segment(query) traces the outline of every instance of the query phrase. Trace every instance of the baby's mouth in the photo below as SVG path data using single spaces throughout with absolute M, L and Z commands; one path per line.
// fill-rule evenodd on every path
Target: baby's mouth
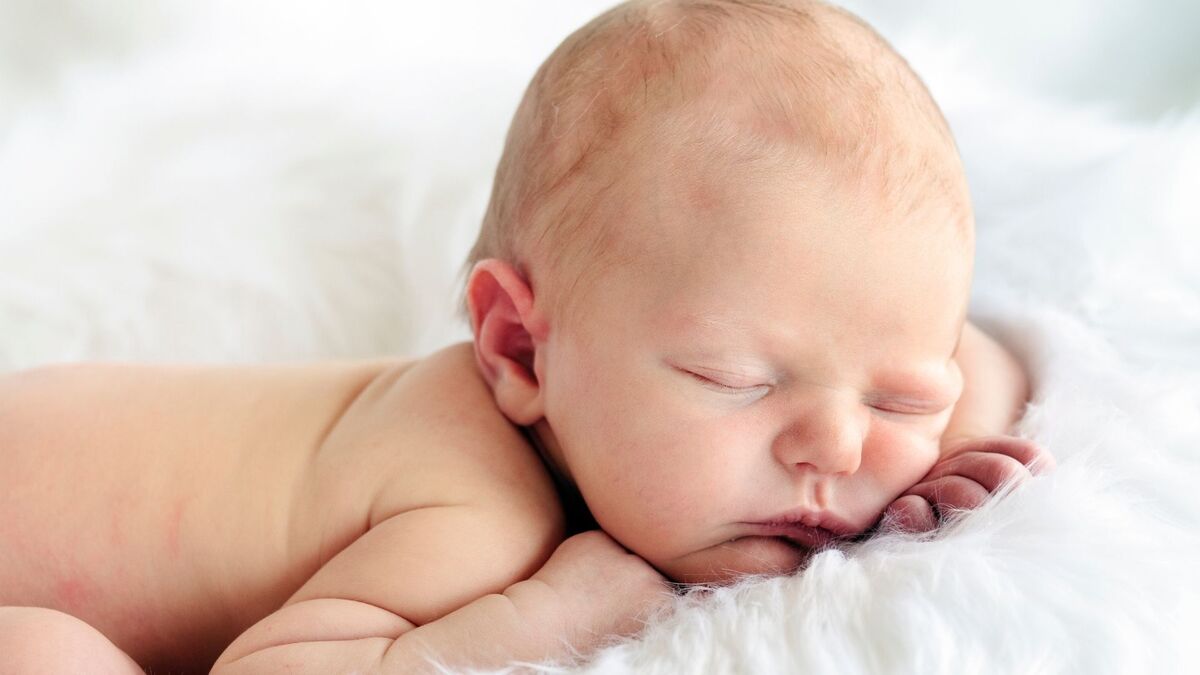
M 851 541 L 862 534 L 861 530 L 834 513 L 804 508 L 798 508 L 782 512 L 761 520 L 743 521 L 738 524 L 749 531 L 743 536 L 756 536 L 773 538 L 798 548 L 813 550 L 817 550 L 836 545 L 844 541 Z
M 773 537 L 802 548 L 815 550 L 825 548 L 838 537 L 835 533 L 822 527 L 815 527 L 797 523 L 749 523 L 752 529 L 748 536 L 756 536 Z

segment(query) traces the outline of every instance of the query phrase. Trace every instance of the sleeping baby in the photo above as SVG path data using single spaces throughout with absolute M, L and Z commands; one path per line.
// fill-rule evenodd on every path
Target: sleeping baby
M 966 320 L 975 239 L 967 186 L 950 130 L 920 80 L 875 32 L 842 10 L 802 0 L 670 0 L 621 4 L 570 36 L 537 72 L 514 118 L 478 242 L 471 254 L 465 301 L 474 339 L 419 359 L 243 367 L 110 364 L 55 365 L 8 374 L 0 385 L 0 672 L 411 673 L 451 667 L 486 667 L 586 654 L 613 637 L 632 634 L 683 586 L 798 571 L 815 552 L 884 528 L 922 531 L 1053 464 L 1044 449 L 1008 434 L 1027 401 L 1028 382 L 1016 360 Z

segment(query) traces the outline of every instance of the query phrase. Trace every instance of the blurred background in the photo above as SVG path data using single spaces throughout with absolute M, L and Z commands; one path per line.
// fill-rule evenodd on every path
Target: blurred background
M 612 3 L 592 0 L 488 0 L 431 2 L 164 0 L 0 0 L 0 370 L 72 359 L 268 361 L 424 353 L 469 334 L 454 314 L 459 266 L 474 238 L 511 113 L 535 68 L 563 37 Z M 1017 199 L 1046 192 L 1069 167 L 1073 175 L 1145 139 L 1139 134 L 1196 119 L 1200 88 L 1200 3 L 1183 0 L 966 3 L 947 0 L 853 0 L 842 4 L 878 27 L 926 79 L 954 124 L 973 183 L 982 232 Z M 1188 291 L 1195 254 L 1180 253 L 1167 294 L 1161 311 L 1200 313 L 1200 303 Z M 1177 208 L 1165 232 L 1186 249 L 1198 236 Z M 1102 320 L 1111 294 L 1079 299 L 1080 310 Z M 980 274 L 1003 274 L 1005 258 L 980 259 Z M 1168 182 L 1200 177 L 1200 170 L 1176 170 L 1160 178 Z M 1116 178 L 1090 182 L 1093 193 Z
M 450 65 L 471 67 L 522 81 L 561 38 L 613 3 L 601 0 L 536 0 L 409 2 L 302 0 L 247 3 L 228 0 L 125 0 L 108 4 L 77 0 L 5 0 L 0 3 L 0 82 L 3 108 L 9 116 L 25 101 L 50 96 L 79 69 L 121 67 L 153 50 L 186 49 L 189 41 L 240 49 L 260 66 L 270 64 L 273 53 L 283 71 L 295 55 L 287 49 L 303 44 L 317 56 L 331 59 L 313 75 L 326 77 L 355 57 L 367 57 L 404 71 Z M 1150 117 L 1193 104 L 1200 94 L 1200 5 L 1189 0 L 1062 0 L 1058 2 L 963 3 L 950 0 L 849 0 L 840 3 L 888 35 L 918 31 L 976 54 L 985 74 L 1053 97 L 1110 104 L 1123 114 Z M 222 58 L 214 49 L 214 63 Z

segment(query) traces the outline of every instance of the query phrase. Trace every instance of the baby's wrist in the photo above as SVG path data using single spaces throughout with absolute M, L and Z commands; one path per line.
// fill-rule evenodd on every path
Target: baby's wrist
M 531 578 L 514 583 L 504 590 L 503 595 L 510 601 L 521 620 L 529 629 L 539 635 L 560 636 L 566 629 L 566 618 L 569 614 L 562 597 L 553 587 L 541 580 Z

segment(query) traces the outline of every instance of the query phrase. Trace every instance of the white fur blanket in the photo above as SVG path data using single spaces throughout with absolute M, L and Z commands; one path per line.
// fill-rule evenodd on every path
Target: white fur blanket
M 825 552 L 797 576 L 749 583 L 681 603 L 678 612 L 582 668 L 595 673 L 1200 673 L 1200 153 L 1200 59 L 1193 43 L 1200 5 L 1168 2 L 963 3 L 862 0 L 850 6 L 879 27 L 925 76 L 956 131 L 977 201 L 978 255 L 973 317 L 1025 357 L 1033 369 L 1037 395 L 1021 429 L 1057 453 L 1060 468 L 929 538 L 878 538 L 845 553 Z M 109 11 L 79 0 L 8 0 L 0 4 L 0 370 L 70 359 L 265 361 L 423 353 L 468 334 L 452 317 L 455 276 L 478 225 L 505 127 L 527 78 L 556 42 L 608 3 L 593 0 L 569 2 L 378 3 L 355 0 L 299 2 L 130 2 Z

